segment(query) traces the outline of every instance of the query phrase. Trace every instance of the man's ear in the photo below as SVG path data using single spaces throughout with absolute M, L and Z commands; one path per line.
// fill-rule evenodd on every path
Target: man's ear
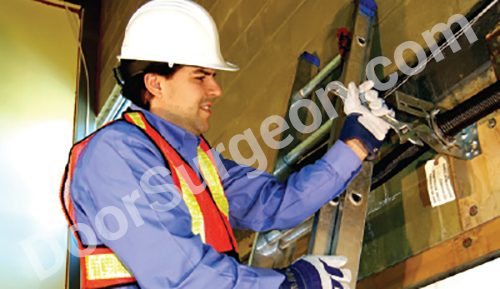
M 161 84 L 160 86 L 161 77 L 159 74 L 153 73 L 148 73 L 144 75 L 144 81 L 146 89 L 154 96 L 156 97 L 160 97 L 162 96 L 161 91 Z

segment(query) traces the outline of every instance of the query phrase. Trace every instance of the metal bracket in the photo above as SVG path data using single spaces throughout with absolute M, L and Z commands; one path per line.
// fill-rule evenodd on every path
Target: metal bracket
M 445 142 L 432 130 L 426 125 L 420 125 L 415 128 L 416 134 L 420 138 L 433 149 L 437 152 L 458 158 L 467 160 L 471 160 L 481 154 L 481 149 L 477 132 L 477 124 L 473 124 L 463 130 L 450 141 Z
M 479 141 L 477 127 L 476 123 L 461 131 L 455 138 L 456 142 L 455 145 L 461 148 L 462 152 L 462 158 L 468 160 L 472 159 L 476 157 L 482 153 Z
M 441 130 L 437 126 L 435 122 L 435 116 L 442 110 L 432 103 L 425 101 L 399 91 L 395 91 L 398 110 L 411 114 L 415 116 L 427 119 L 429 126 L 424 124 L 418 125 L 414 128 L 415 134 L 432 148 L 439 153 L 450 155 L 462 159 L 469 160 L 481 154 L 481 150 L 477 133 L 477 125 L 473 124 L 452 138 L 448 138 L 442 134 Z
M 397 107 L 398 111 L 402 111 L 419 117 L 428 119 L 430 112 L 437 108 L 433 103 L 425 101 L 399 91 L 396 91 L 395 94 L 397 103 Z

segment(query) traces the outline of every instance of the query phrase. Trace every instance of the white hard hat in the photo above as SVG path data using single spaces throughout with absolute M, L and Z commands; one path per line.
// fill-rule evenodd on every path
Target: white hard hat
M 174 64 L 189 65 L 215 69 L 236 71 L 239 67 L 224 60 L 220 51 L 219 38 L 216 26 L 212 18 L 204 8 L 190 0 L 153 0 L 140 7 L 131 18 L 127 26 L 119 60 L 138 60 L 170 63 L 170 67 Z

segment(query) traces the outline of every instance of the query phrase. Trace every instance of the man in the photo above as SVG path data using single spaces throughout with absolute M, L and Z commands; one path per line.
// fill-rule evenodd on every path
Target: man
M 282 183 L 269 174 L 226 160 L 209 147 L 201 135 L 208 131 L 213 101 L 223 93 L 214 78 L 216 70 L 238 70 L 237 66 L 224 61 L 220 53 L 216 27 L 211 17 L 202 7 L 188 0 L 155 0 L 144 5 L 131 17 L 125 34 L 118 73 L 124 96 L 132 101 L 131 109 L 121 120 L 113 122 L 74 147 L 61 193 L 68 220 L 75 230 L 81 251 L 82 288 L 103 288 L 109 286 L 125 288 L 348 288 L 351 272 L 340 268 L 348 261 L 343 256 L 306 256 L 287 268 L 276 270 L 250 267 L 238 263 L 237 246 L 231 228 L 242 228 L 260 231 L 289 228 L 296 226 L 341 192 L 358 171 L 362 161 L 368 155 L 373 157 L 387 132 L 389 126 L 375 115 L 390 113 L 369 83 L 362 85 L 360 92 L 352 83 L 345 106 L 348 114 L 340 139 L 322 159 L 294 174 Z M 372 104 L 373 111 L 361 105 L 358 95 L 361 91 Z

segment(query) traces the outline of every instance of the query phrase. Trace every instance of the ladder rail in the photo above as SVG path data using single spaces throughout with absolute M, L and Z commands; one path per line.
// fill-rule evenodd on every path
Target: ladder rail
M 349 287 L 354 289 L 356 286 L 366 218 L 373 166 L 372 162 L 364 161 L 360 171 L 353 179 L 347 187 L 345 192 L 338 203 L 332 202 L 328 203 L 316 214 L 308 253 L 318 255 L 343 255 L 347 257 L 348 261 L 345 267 L 351 270 L 352 277 Z M 373 34 L 373 25 L 377 4 L 371 0 L 359 0 L 357 8 L 353 37 L 344 81 L 345 85 L 353 81 L 357 85 L 361 84 L 366 78 L 366 66 L 369 60 L 369 56 Z M 331 140 L 338 138 L 339 130 L 335 131 L 335 126 L 331 134 Z M 330 141 L 330 146 L 334 143 Z

